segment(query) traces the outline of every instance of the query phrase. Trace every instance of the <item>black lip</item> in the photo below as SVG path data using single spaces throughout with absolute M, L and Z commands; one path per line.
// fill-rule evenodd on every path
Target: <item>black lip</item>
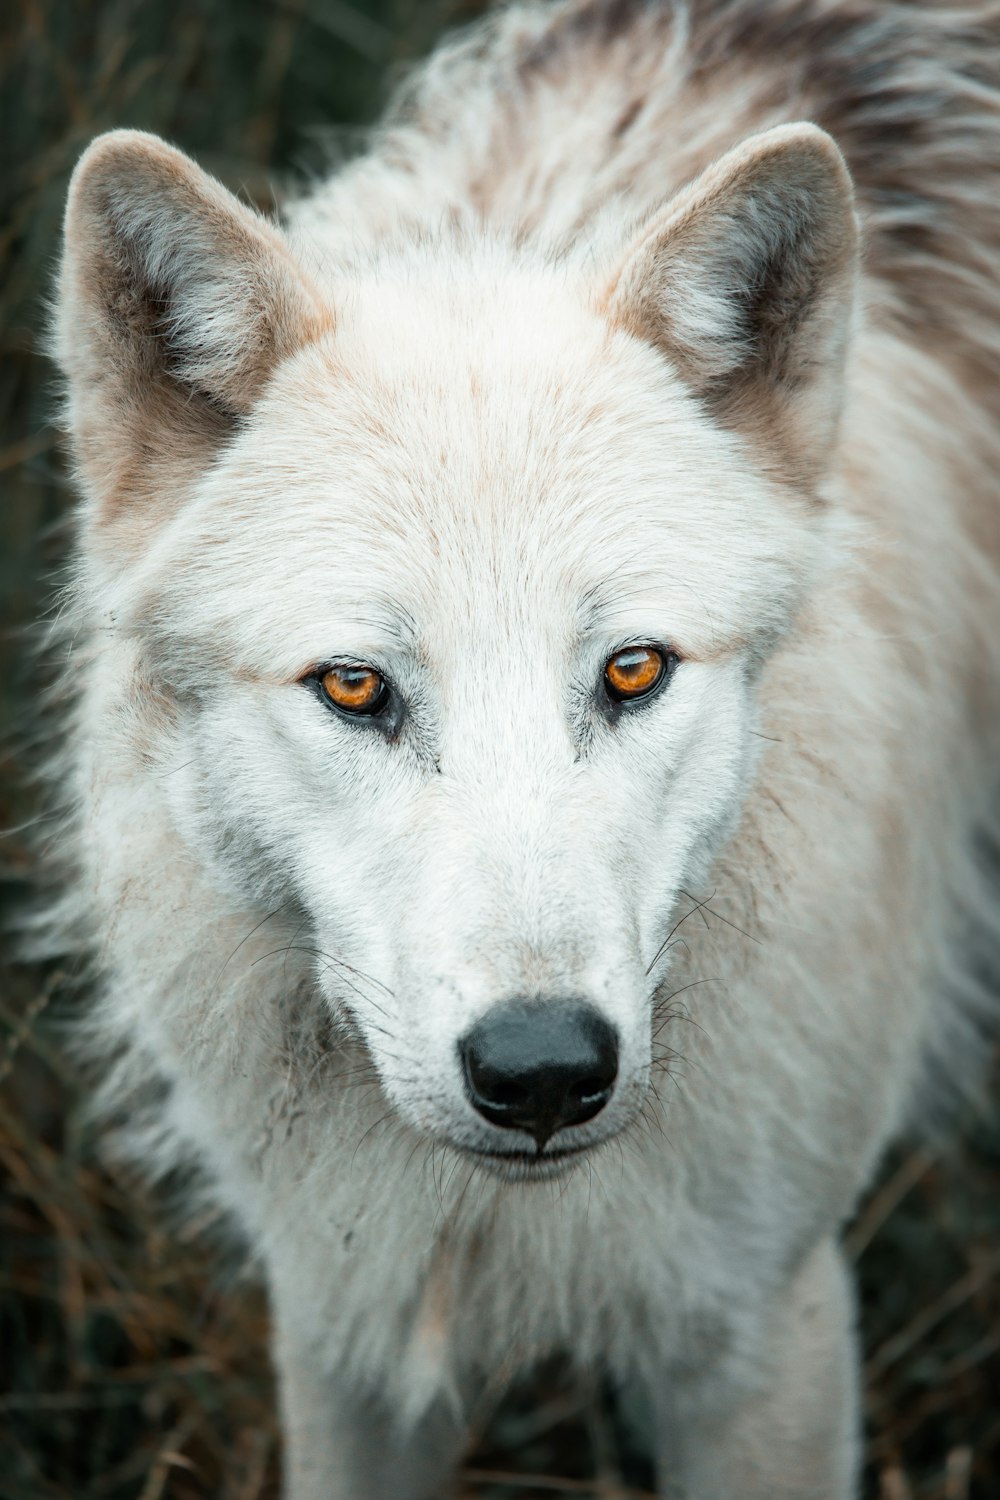
M 589 1148 L 579 1147 L 538 1153 L 528 1152 L 507 1152 L 465 1147 L 462 1151 L 470 1158 L 514 1167 L 538 1170 L 550 1166 L 558 1165 L 584 1156 Z

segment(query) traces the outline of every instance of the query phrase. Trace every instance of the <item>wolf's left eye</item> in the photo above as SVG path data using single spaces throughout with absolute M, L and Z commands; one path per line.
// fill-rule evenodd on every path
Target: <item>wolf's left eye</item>
M 604 675 L 605 688 L 612 699 L 619 702 L 644 698 L 658 688 L 677 662 L 676 654 L 651 646 L 635 646 L 618 651 L 607 662 Z
M 386 706 L 389 696 L 389 690 L 383 677 L 372 667 L 342 664 L 330 667 L 323 671 L 318 680 L 324 696 L 337 709 L 348 714 L 363 716 L 377 715 Z

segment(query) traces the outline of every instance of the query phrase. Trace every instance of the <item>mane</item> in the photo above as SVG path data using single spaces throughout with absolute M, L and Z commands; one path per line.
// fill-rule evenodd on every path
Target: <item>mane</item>
M 996 210 L 1000 167 L 1000 6 L 830 0 L 563 0 L 555 5 L 533 1 L 501 9 L 440 48 L 402 88 L 373 146 L 384 167 L 412 171 L 425 153 L 448 156 L 449 170 L 465 161 L 466 187 L 474 199 L 494 194 L 497 180 L 539 169 L 513 160 L 553 154 L 552 132 L 565 135 L 564 171 L 574 172 L 575 153 L 587 153 L 548 106 L 575 79 L 618 80 L 620 91 L 603 146 L 579 161 L 580 193 L 589 191 L 585 175 L 628 164 L 627 141 L 646 132 L 645 154 L 661 160 L 665 198 L 747 132 L 792 119 L 810 118 L 836 138 L 854 177 L 866 240 L 866 269 L 883 284 L 882 311 L 988 384 L 980 392 L 988 404 L 1000 402 L 992 387 L 1000 365 L 1000 299 L 995 276 L 1000 250 L 1000 217 Z

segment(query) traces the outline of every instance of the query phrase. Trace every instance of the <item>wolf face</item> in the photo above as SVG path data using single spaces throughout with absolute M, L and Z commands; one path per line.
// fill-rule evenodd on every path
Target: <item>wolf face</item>
M 603 269 L 484 241 L 398 246 L 364 269 L 324 271 L 163 144 L 125 132 L 97 143 L 80 166 L 71 199 L 59 337 L 88 506 L 84 529 L 86 584 L 131 662 L 117 689 L 137 721 L 155 711 L 165 723 L 156 756 L 176 830 L 220 888 L 256 909 L 294 912 L 331 1010 L 360 1032 L 394 1108 L 425 1133 L 507 1165 L 553 1163 L 618 1131 L 641 1109 L 651 1061 L 651 1019 L 669 967 L 669 938 L 680 893 L 697 888 L 740 813 L 754 758 L 754 681 L 794 615 L 825 519 L 815 492 L 834 427 L 853 272 L 854 230 L 847 177 L 831 142 L 812 127 L 789 127 L 752 140 L 608 254 Z M 341 683 L 369 698 L 337 701 Z

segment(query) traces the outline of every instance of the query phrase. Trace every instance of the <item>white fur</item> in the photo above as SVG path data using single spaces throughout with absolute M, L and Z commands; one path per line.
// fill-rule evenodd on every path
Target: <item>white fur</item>
M 679 13 L 653 67 L 645 13 L 592 56 L 583 42 L 537 90 L 535 133 L 481 174 L 493 117 L 506 109 L 497 71 L 586 4 L 518 8 L 429 67 L 410 115 L 357 165 L 295 207 L 287 242 L 160 143 L 127 133 L 99 141 L 81 164 L 71 197 L 59 332 L 83 492 L 71 662 L 78 707 L 61 774 L 72 810 L 73 891 L 53 921 L 91 947 L 101 980 L 91 1029 L 109 1064 L 106 1097 L 135 1111 L 130 1146 L 153 1171 L 193 1157 L 260 1257 L 273 1291 L 294 1500 L 438 1495 L 470 1402 L 516 1368 L 558 1349 L 652 1393 L 662 1440 L 664 1494 L 843 1500 L 854 1491 L 856 1405 L 849 1295 L 832 1241 L 913 1099 L 928 1058 L 950 1056 L 980 996 L 970 981 L 949 982 L 958 916 L 986 903 L 969 849 L 991 789 L 1000 704 L 996 433 L 947 349 L 921 345 L 892 317 L 893 285 L 855 272 L 848 179 L 827 136 L 803 126 L 748 140 L 664 211 L 669 192 L 732 145 L 720 98 L 684 97 L 685 13 Z M 621 1068 L 612 1104 L 575 1134 L 588 1151 L 551 1174 L 503 1173 L 474 1153 L 506 1146 L 464 1096 L 456 1043 L 495 1002 L 583 996 L 619 1029 Z M 378 666 L 409 705 L 399 738 L 336 717 L 299 679 L 314 665 L 346 658 Z M 793 222 L 802 305 L 774 347 L 752 344 L 740 290 Z M 627 642 L 667 642 L 682 661 L 662 695 L 610 723 L 595 705 L 605 661 Z M 632 172 L 595 166 L 574 93 L 588 80 L 603 141 L 637 74 L 650 75 Z M 757 131 L 783 119 L 749 62 L 732 118 Z M 461 85 L 454 133 L 429 108 L 439 75 Z M 676 148 L 652 174 L 653 143 L 667 121 L 687 121 Z

